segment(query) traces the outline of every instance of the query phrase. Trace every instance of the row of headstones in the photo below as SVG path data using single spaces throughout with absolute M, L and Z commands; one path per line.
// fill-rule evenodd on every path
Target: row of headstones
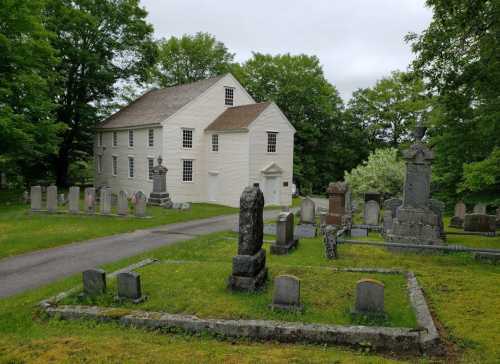
M 454 215 L 450 221 L 450 227 L 458 228 L 462 228 L 466 231 L 489 232 L 495 232 L 496 228 L 500 227 L 500 206 L 496 211 L 496 215 L 487 215 L 487 205 L 483 203 L 479 203 L 475 205 L 471 214 L 467 214 L 466 209 L 466 205 L 461 201 L 455 204 Z
M 145 298 L 142 294 L 140 275 L 138 273 L 129 271 L 131 272 L 122 272 L 117 275 L 117 299 L 127 299 L 132 300 L 135 302 L 139 302 Z M 103 269 L 90 269 L 82 272 L 83 290 L 83 294 L 89 296 L 95 296 L 103 294 L 107 292 L 106 273 Z
M 50 214 L 58 212 L 59 202 L 57 190 L 57 186 L 48 186 L 46 189 L 46 209 Z M 100 189 L 100 207 L 99 212 L 103 215 L 110 215 L 112 207 L 112 193 L 110 188 L 104 187 Z M 80 187 L 76 186 L 72 186 L 69 190 L 68 199 L 68 209 L 69 213 L 74 214 L 80 213 Z M 134 208 L 134 214 L 137 218 L 146 216 L 146 196 L 142 191 L 138 191 L 131 198 Z M 92 187 L 87 187 L 84 191 L 84 212 L 88 214 L 92 214 L 96 213 L 96 190 Z M 41 186 L 32 186 L 30 191 L 31 211 L 42 211 L 42 190 Z M 117 214 L 124 216 L 129 214 L 128 194 L 124 191 L 119 191 L 117 198 Z
M 361 279 L 356 284 L 356 293 L 354 313 L 367 314 L 375 313 L 376 314 L 382 314 L 384 311 L 384 284 L 374 279 Z M 300 279 L 292 275 L 280 275 L 275 278 L 273 297 L 271 308 L 283 309 L 293 311 L 301 311 L 303 307 L 300 297 Z

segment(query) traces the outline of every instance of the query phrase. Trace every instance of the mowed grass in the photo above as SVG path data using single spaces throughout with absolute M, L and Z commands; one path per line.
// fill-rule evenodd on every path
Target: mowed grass
M 0 301 L 0 362 L 84 362 L 120 363 L 124 362 L 245 363 L 361 363 L 430 362 L 434 359 L 422 357 L 403 358 L 363 352 L 344 348 L 313 345 L 289 345 L 274 343 L 254 343 L 246 341 L 220 341 L 208 336 L 194 336 L 143 331 L 138 329 L 122 328 L 113 324 L 80 321 L 72 322 L 46 319 L 35 311 L 34 305 L 40 300 L 76 285 L 81 280 L 79 275 L 25 294 Z M 478 263 L 468 254 L 436 254 L 394 253 L 380 247 L 372 247 L 341 245 L 339 249 L 339 260 L 325 260 L 321 238 L 301 240 L 298 250 L 287 256 L 267 256 L 272 277 L 281 272 L 291 272 L 303 280 L 304 301 L 307 310 L 304 316 L 312 314 L 310 296 L 315 288 L 324 293 L 330 287 L 334 290 L 350 292 L 353 282 L 342 274 L 324 269 L 331 267 L 378 267 L 414 270 L 423 289 L 433 314 L 442 328 L 444 337 L 451 350 L 448 358 L 439 358 L 438 362 L 498 363 L 500 358 L 500 289 L 500 266 Z M 251 297 L 251 305 L 242 297 L 223 290 L 232 256 L 236 253 L 236 240 L 226 239 L 236 234 L 220 233 L 201 237 L 104 266 L 108 272 L 151 256 L 163 260 L 190 260 L 192 265 L 169 265 L 170 269 L 178 269 L 187 279 L 178 283 L 174 272 L 163 271 L 162 263 L 144 268 L 143 288 L 152 297 L 145 305 L 169 307 L 169 311 L 190 312 L 202 315 L 215 312 L 222 316 L 238 311 L 245 317 L 251 312 L 257 314 L 263 310 L 261 305 L 269 301 L 272 285 L 261 295 Z M 329 278 L 316 286 L 307 272 L 323 272 Z M 182 286 L 189 291 L 189 284 L 195 287 L 209 287 L 213 291 L 199 290 L 190 294 L 182 293 Z M 196 268 L 213 267 L 215 274 L 199 274 Z M 145 270 L 163 272 L 152 282 Z M 220 298 L 212 303 L 203 296 L 212 296 L 214 290 Z M 156 287 L 163 290 L 161 295 L 155 292 Z M 163 289 L 170 285 L 172 290 Z
M 108 293 L 96 299 L 80 300 L 77 294 L 65 300 L 65 304 L 80 304 L 116 307 L 192 315 L 204 318 L 239 319 L 259 319 L 347 325 L 355 324 L 375 325 L 416 328 L 416 322 L 414 314 L 409 304 L 406 286 L 406 280 L 402 275 L 382 274 L 366 274 L 346 272 L 332 272 L 332 268 L 322 267 L 305 267 L 274 264 L 270 266 L 269 273 L 272 278 L 280 274 L 291 274 L 301 278 L 301 299 L 305 311 L 301 314 L 276 311 L 271 311 L 268 306 L 272 300 L 273 282 L 269 282 L 267 289 L 258 294 L 238 293 L 228 293 L 225 282 L 231 273 L 231 263 L 194 261 L 186 262 L 175 262 L 163 261 L 137 270 L 141 275 L 144 293 L 149 297 L 146 302 L 138 305 L 130 304 L 119 304 L 113 301 L 116 294 L 116 281 L 112 281 Z M 356 281 L 366 277 L 377 279 L 385 285 L 385 303 L 387 318 L 351 315 L 354 304 Z
M 120 233 L 167 224 L 182 222 L 238 212 L 238 209 L 224 206 L 209 204 L 193 204 L 190 211 L 168 210 L 157 207 L 148 207 L 147 212 L 153 218 L 139 219 L 131 217 L 118 217 L 59 214 L 31 213 L 28 206 L 19 202 L 19 194 L 7 193 L 3 192 L 0 196 L 0 259 L 32 251 L 54 247 L 74 242 Z

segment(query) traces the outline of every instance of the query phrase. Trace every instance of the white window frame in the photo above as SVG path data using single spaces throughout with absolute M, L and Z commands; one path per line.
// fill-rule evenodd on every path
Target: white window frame
M 152 148 L 153 146 L 154 148 L 154 129 L 148 129 L 148 147 Z
M 181 145 L 183 149 L 193 149 L 194 135 L 194 129 L 188 128 L 182 128 L 181 131 Z M 188 132 L 192 133 L 191 134 L 190 146 L 184 146 L 187 145 L 185 142 L 185 136 L 189 135 Z M 188 141 L 186 138 L 186 142 Z M 186 131 L 186 135 L 185 133 Z
M 193 183 L 194 181 L 194 160 L 192 159 L 182 159 L 181 162 L 181 179 L 182 183 Z M 185 171 L 185 166 L 186 168 L 185 162 L 191 162 L 191 180 L 186 180 L 185 178 L 186 174 Z
M 97 157 L 96 164 L 97 162 L 97 170 L 98 174 L 102 174 L 103 172 L 103 158 L 102 154 L 98 154 Z
M 148 156 L 146 160 L 146 170 L 147 176 L 146 176 L 148 181 L 152 181 L 153 180 L 152 175 L 153 177 L 154 159 L 154 157 L 150 156 Z
M 212 142 L 211 147 L 211 151 L 214 152 L 219 152 L 219 134 L 212 134 L 211 140 Z
M 234 106 L 234 98 L 235 88 L 233 87 L 225 86 L 224 89 L 224 104 L 227 106 Z
M 135 144 L 135 139 L 134 141 L 135 136 L 134 135 L 134 131 L 133 129 L 129 129 L 128 132 L 128 144 L 129 148 L 134 148 Z
M 113 131 L 112 136 L 112 147 L 116 148 L 118 145 L 118 133 L 117 131 Z
M 116 155 L 112 155 L 112 174 L 113 176 L 117 176 L 118 172 L 118 156 Z
M 133 156 L 128 156 L 128 178 L 130 179 L 134 179 L 135 177 L 135 157 Z
M 266 132 L 267 138 L 267 144 L 266 149 L 267 153 L 277 153 L 277 148 L 278 134 L 280 134 L 276 131 L 268 131 Z M 273 136 L 274 134 L 274 146 L 271 142 L 272 140 L 271 136 Z

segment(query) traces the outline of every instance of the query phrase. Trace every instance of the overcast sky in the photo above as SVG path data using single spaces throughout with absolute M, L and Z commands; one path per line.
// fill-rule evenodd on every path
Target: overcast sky
M 284 53 L 316 55 L 320 60 L 328 80 L 336 86 L 344 100 L 348 100 L 354 90 L 373 85 L 377 79 L 389 74 L 393 69 L 405 70 L 413 57 L 410 48 L 402 38 L 409 32 L 419 32 L 426 28 L 433 13 L 423 5 L 425 0 L 233 0 L 140 0 L 149 12 L 149 20 L 154 26 L 157 38 L 192 34 L 199 31 L 208 32 L 224 43 L 231 52 L 236 54 L 236 60 L 241 62 L 249 58 L 252 52 L 276 54 Z

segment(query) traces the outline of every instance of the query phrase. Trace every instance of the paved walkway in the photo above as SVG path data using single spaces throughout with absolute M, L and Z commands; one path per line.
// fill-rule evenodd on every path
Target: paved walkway
M 230 230 L 237 225 L 238 215 L 234 214 L 168 225 L 100 238 L 30 253 L 0 260 L 0 299 L 32 289 L 80 272 L 84 270 L 136 255 L 143 252 L 198 236 L 221 231 Z M 264 219 L 274 218 L 280 211 L 264 211 Z

